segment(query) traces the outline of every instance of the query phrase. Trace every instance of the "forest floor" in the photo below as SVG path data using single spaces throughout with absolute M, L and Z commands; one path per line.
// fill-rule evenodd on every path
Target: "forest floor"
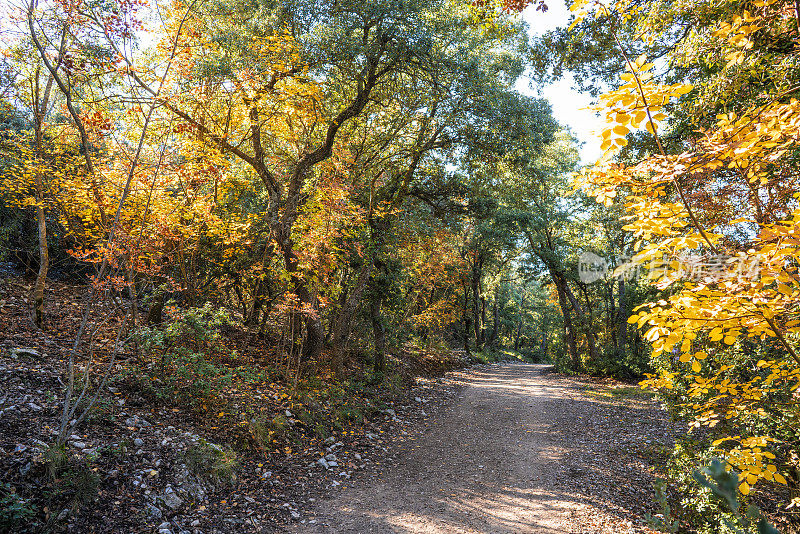
M 49 325 L 44 332 L 33 328 L 28 318 L 29 282 L 16 276 L 0 276 L 0 532 L 60 532 L 194 534 L 286 532 L 403 532 L 646 533 L 645 512 L 655 512 L 653 479 L 662 470 L 679 430 L 649 396 L 634 385 L 613 380 L 560 376 L 547 366 L 511 363 L 475 366 L 446 374 L 419 371 L 419 366 L 466 365 L 463 359 L 420 361 L 420 355 L 394 357 L 393 366 L 405 370 L 402 384 L 350 381 L 348 385 L 319 381 L 297 391 L 269 378 L 274 366 L 264 342 L 237 330 L 226 333 L 225 341 L 238 349 L 238 358 L 212 362 L 227 372 L 248 371 L 244 378 L 221 389 L 214 404 L 207 407 L 160 398 L 130 377 L 148 370 L 133 357 L 125 359 L 90 417 L 60 453 L 51 446 L 59 418 L 65 354 L 79 314 L 82 287 L 51 283 Z M 259 444 L 241 421 L 251 416 L 256 408 L 274 441 Z M 111 332 L 100 335 L 102 343 L 114 338 Z
M 618 383 L 607 384 L 556 375 L 548 365 L 498 364 L 456 373 L 463 386 L 450 403 L 390 450 L 387 462 L 361 473 L 348 487 L 316 503 L 305 519 L 291 530 L 300 533 L 332 532 L 373 533 L 631 533 L 654 532 L 645 526 L 644 515 L 654 507 L 653 472 L 678 431 L 644 393 Z

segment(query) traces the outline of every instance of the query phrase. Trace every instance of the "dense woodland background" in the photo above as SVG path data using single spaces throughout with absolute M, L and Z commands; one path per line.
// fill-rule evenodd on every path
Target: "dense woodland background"
M 105 387 L 113 383 L 142 390 L 156 402 L 189 406 L 202 417 L 214 417 L 228 393 L 278 382 L 291 396 L 341 386 L 338 417 L 358 419 L 364 406 L 347 404 L 354 386 L 388 390 L 412 370 L 442 368 L 470 357 L 488 362 L 509 357 L 554 364 L 559 371 L 646 380 L 675 416 L 696 430 L 667 455 L 671 516 L 656 520 L 665 531 L 732 532 L 756 529 L 691 475 L 717 457 L 738 476 L 726 495 L 757 504 L 789 526 L 799 501 L 797 388 L 800 383 L 797 142 L 800 130 L 798 35 L 800 16 L 794 3 L 780 0 L 672 2 L 637 0 L 574 3 L 572 25 L 530 40 L 518 12 L 527 5 L 454 0 L 280 1 L 199 0 L 149 3 L 142 0 L 35 0 L 6 7 L 0 79 L 0 256 L 33 284 L 29 305 L 32 325 L 62 340 L 63 408 L 53 440 L 56 450 L 86 421 Z M 579 85 L 599 96 L 598 111 L 608 117 L 601 162 L 580 170 L 576 142 L 544 101 L 513 90 L 523 73 L 542 84 L 572 71 Z M 256 424 L 258 408 L 250 403 L 242 411 L 244 440 L 269 448 L 284 430 L 273 417 Z M 55 283 L 81 288 L 69 328 L 54 320 L 49 288 Z M 588 251 L 627 271 L 591 283 L 580 281 L 578 259 Z M 324 437 L 331 422 L 309 416 L 309 427 Z M 712 270 L 686 272 L 686 258 L 717 266 Z M 745 260 L 759 267 L 745 276 L 735 269 Z

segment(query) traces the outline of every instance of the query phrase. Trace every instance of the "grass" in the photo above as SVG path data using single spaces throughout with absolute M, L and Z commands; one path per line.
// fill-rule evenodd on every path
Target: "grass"
M 207 479 L 217 483 L 231 483 L 235 478 L 239 465 L 237 454 L 231 448 L 224 448 L 201 439 L 197 444 L 189 448 L 186 452 L 187 465 L 194 474 L 201 478 Z

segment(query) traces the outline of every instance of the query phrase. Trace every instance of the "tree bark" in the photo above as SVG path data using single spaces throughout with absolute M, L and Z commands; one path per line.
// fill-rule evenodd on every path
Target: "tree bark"
M 559 303 L 562 313 L 564 324 L 564 337 L 565 341 L 572 365 L 574 371 L 580 370 L 581 364 L 577 348 L 575 331 L 571 316 L 570 306 L 568 302 L 566 282 L 565 278 L 558 273 L 551 271 L 552 278 L 556 286 Z
M 589 357 L 590 361 L 595 361 L 597 357 L 596 341 L 591 326 L 591 321 L 586 321 L 586 314 L 582 306 L 570 288 L 563 271 L 556 274 L 561 278 L 565 293 L 577 315 L 580 322 L 584 327 L 584 333 L 589 351 Z
M 33 293 L 34 311 L 33 316 L 34 322 L 38 328 L 42 328 L 44 320 L 44 310 L 45 290 L 47 273 L 49 268 L 49 253 L 46 232 L 46 222 L 45 213 L 42 196 L 37 192 L 37 207 L 36 211 L 37 217 L 39 252 L 39 267 Z M 40 190 L 41 178 L 37 170 L 37 189 Z
M 44 118 L 54 77 L 49 77 L 43 98 L 40 94 L 40 72 L 36 70 L 33 91 L 35 150 L 35 162 L 36 166 L 35 177 L 36 200 L 37 200 L 36 210 L 39 256 L 39 266 L 33 292 L 33 321 L 37 327 L 42 328 L 44 321 L 44 310 L 46 279 L 49 268 L 49 250 L 47 242 L 46 215 L 44 206 L 45 194 L 42 172 L 43 156 L 43 136 Z
M 332 331 L 331 341 L 332 343 L 332 367 L 337 376 L 342 376 L 345 350 L 352 326 L 352 320 L 357 310 L 363 294 L 371 275 L 373 267 L 373 261 L 367 258 L 361 268 L 354 284 L 342 305 L 336 318 Z
M 499 283 L 495 290 L 494 300 L 492 314 L 493 312 L 493 324 L 491 338 L 491 342 L 492 346 L 497 346 L 499 337 L 499 310 L 498 306 L 499 294 Z
M 370 315 L 374 338 L 374 371 L 377 373 L 384 373 L 386 369 L 385 346 L 385 329 L 381 316 L 382 296 L 379 295 L 371 301 L 370 310 Z
M 473 265 L 471 285 L 472 285 L 472 311 L 473 315 L 472 319 L 473 327 L 476 343 L 476 350 L 482 349 L 481 320 L 480 308 L 481 290 L 481 280 L 483 258 L 482 254 L 478 254 Z

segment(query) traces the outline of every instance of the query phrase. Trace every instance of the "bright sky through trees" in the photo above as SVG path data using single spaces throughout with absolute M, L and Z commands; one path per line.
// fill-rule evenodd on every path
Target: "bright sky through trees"
M 554 115 L 562 125 L 568 126 L 576 137 L 582 144 L 580 150 L 581 164 L 589 164 L 595 162 L 601 154 L 598 133 L 602 130 L 603 122 L 595 113 L 587 108 L 591 103 L 591 97 L 587 94 L 576 91 L 572 88 L 572 77 L 568 73 L 563 79 L 540 89 L 529 87 L 528 79 L 521 79 L 517 85 L 517 89 L 526 94 L 544 97 L 551 103 Z M 567 24 L 568 18 L 568 9 L 561 1 L 549 2 L 547 12 L 536 11 L 534 6 L 529 6 L 523 13 L 523 17 L 529 26 L 529 35 L 534 36 Z

